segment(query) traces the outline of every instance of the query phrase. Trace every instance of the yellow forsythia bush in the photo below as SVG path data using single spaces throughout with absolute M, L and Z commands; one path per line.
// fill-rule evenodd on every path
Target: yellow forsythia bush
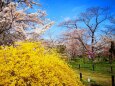
M 81 82 L 80 82 L 78 77 L 76 77 L 76 75 L 74 71 L 70 68 L 69 67 L 66 63 L 59 58 L 60 56 L 55 50 L 51 50 L 49 51 L 42 46 L 41 43 L 33 42 L 18 42 L 16 47 L 10 46 L 0 47 L 0 86 L 83 86 Z

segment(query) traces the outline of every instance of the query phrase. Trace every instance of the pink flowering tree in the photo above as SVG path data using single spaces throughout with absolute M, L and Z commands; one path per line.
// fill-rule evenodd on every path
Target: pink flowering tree
M 67 51 L 69 55 L 73 57 L 78 56 L 82 56 L 80 55 L 86 54 L 84 53 L 88 51 L 87 46 L 88 44 L 87 43 L 89 39 L 89 37 L 87 33 L 87 30 L 83 29 L 79 29 L 77 26 L 77 22 L 80 20 L 67 20 L 69 21 L 65 21 L 59 24 L 59 26 L 62 26 L 68 28 L 63 34 L 62 40 L 63 38 L 64 42 L 64 43 L 66 46 Z
M 13 2 L 10 0 L 7 2 L 3 2 L 3 6 L 1 3 L 0 18 L 0 44 L 10 44 L 14 42 L 14 41 L 21 40 L 26 40 L 33 37 L 34 36 L 38 37 L 38 36 L 42 34 L 49 28 L 53 25 L 53 22 L 50 20 L 46 18 L 45 19 L 46 13 L 46 12 L 42 10 L 36 10 L 36 12 L 29 12 L 29 11 L 33 5 L 34 4 L 36 4 L 31 0 L 24 0 L 24 2 L 21 1 L 23 0 L 19 0 L 20 2 L 21 3 Z M 25 4 L 24 3 L 28 6 L 27 8 L 23 8 L 23 5 L 22 7 L 20 6 Z
M 70 37 L 73 38 L 79 41 L 82 45 L 85 51 L 89 58 L 90 57 L 92 60 L 93 62 L 96 54 L 96 51 L 97 53 L 99 47 L 97 45 L 99 44 L 101 35 L 99 33 L 97 36 L 97 31 L 101 30 L 100 25 L 102 28 L 102 24 L 107 20 L 110 18 L 109 13 L 109 8 L 107 7 L 103 8 L 99 7 L 93 7 L 86 9 L 86 11 L 81 13 L 79 17 L 76 19 L 71 19 L 67 21 L 65 21 L 59 24 L 59 26 L 61 26 L 65 27 L 69 29 L 74 29 L 74 30 L 77 29 L 75 30 L 81 29 L 82 32 L 84 27 L 85 29 L 83 30 L 87 31 L 85 33 L 87 34 L 82 34 L 81 32 L 77 31 L 79 33 L 72 33 L 73 36 L 77 35 L 77 37 Z M 72 30 L 68 30 L 70 31 Z M 87 40 L 88 38 L 88 42 Z

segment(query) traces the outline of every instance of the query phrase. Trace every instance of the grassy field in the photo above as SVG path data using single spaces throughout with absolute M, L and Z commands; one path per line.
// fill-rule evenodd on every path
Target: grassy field
M 92 86 L 111 86 L 111 76 L 99 73 L 89 71 L 85 70 L 76 70 L 76 71 L 78 75 L 81 71 L 82 75 L 83 78 L 82 81 L 86 86 L 90 86 L 92 83 Z M 91 81 L 89 82 L 88 83 L 88 79 L 89 77 Z
M 93 72 L 92 69 L 92 63 L 90 62 L 86 62 L 84 63 L 84 62 L 80 60 L 82 59 L 78 60 L 73 60 L 69 61 L 70 66 L 74 69 L 76 70 L 77 74 L 82 73 L 82 78 L 83 76 L 82 80 L 83 82 L 86 86 L 90 86 L 91 84 L 95 84 L 97 85 L 91 85 L 93 86 L 111 86 L 111 75 L 115 75 L 115 62 L 114 62 L 111 64 L 110 64 L 107 62 L 103 62 L 95 63 L 94 70 Z M 111 65 L 112 67 L 113 73 L 111 73 Z M 90 83 L 88 82 L 88 78 L 90 78 Z M 79 67 L 79 63 L 80 65 L 80 70 Z

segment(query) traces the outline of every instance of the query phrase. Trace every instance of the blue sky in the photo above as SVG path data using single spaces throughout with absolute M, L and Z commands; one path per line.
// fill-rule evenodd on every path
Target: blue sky
M 44 11 L 45 9 L 48 15 L 46 16 L 55 22 L 55 26 L 54 24 L 50 29 L 50 32 L 54 32 L 53 33 L 55 38 L 57 36 L 58 38 L 59 34 L 60 33 L 64 30 L 61 30 L 64 28 L 58 27 L 57 26 L 58 24 L 64 20 L 71 18 L 76 18 L 80 12 L 86 11 L 85 10 L 86 8 L 98 6 L 102 7 L 109 6 L 113 9 L 111 10 L 115 12 L 115 0 L 40 0 L 41 6 L 42 4 L 42 8 Z M 46 35 L 48 32 L 47 30 Z

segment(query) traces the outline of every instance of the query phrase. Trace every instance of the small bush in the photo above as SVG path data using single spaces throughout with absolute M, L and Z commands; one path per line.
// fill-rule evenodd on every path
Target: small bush
M 2 47 L 0 49 L 0 86 L 83 86 L 79 80 L 78 76 L 77 78 L 75 72 L 63 61 L 59 58 L 61 56 L 53 49 L 49 51 L 44 48 L 40 43 L 32 42 L 19 42 L 16 47 L 10 46 L 9 48 L 8 46 Z

